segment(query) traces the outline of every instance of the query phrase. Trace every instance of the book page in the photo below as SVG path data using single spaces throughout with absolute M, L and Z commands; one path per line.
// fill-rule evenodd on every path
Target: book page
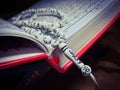
M 61 30 L 63 30 L 66 34 L 65 33 L 67 39 L 68 38 L 70 37 L 78 31 L 97 16 L 98 15 L 101 13 L 109 6 L 109 8 L 111 7 L 112 3 L 114 3 L 118 0 L 41 0 L 40 2 L 31 7 L 32 8 L 54 8 L 59 10 L 65 14 L 67 18 L 68 22 Z M 45 20 L 49 22 L 56 23 L 57 23 L 57 19 L 56 18 L 48 17 L 43 17 L 41 18 L 40 16 L 40 19 L 37 19 L 43 21 Z
M 24 32 L 24 31 L 17 27 L 13 25 L 2 19 L 0 19 L 0 36 L 9 36 L 13 36 L 17 34 L 24 35 L 30 35 Z M 7 35 L 7 34 L 8 34 L 9 35 Z
M 43 54 L 43 51 L 34 46 L 33 43 L 27 40 L 17 37 L 15 38 L 16 37 L 11 37 L 7 36 L 5 37 L 0 37 L 0 42 L 1 40 L 0 47 L 0 63 L 11 61 L 12 61 L 28 57 L 28 58 L 34 56 L 38 55 Z
M 13 25 L 10 23 L 2 19 L 0 19 L 0 36 L 9 36 L 17 38 L 18 37 L 29 40 L 33 43 L 35 43 L 38 47 L 38 49 L 42 49 L 43 51 L 47 53 L 47 49 L 46 48 L 40 41 L 36 40 L 37 39 L 33 36 L 27 33 L 21 29 L 14 25 Z
M 1 19 L 0 20 L 0 63 L 2 63 L 12 61 L 21 59 L 26 58 L 30 59 L 28 58 L 33 57 L 39 55 L 40 57 L 40 55 L 45 53 L 45 50 L 42 49 L 46 49 L 44 47 L 41 49 L 42 46 L 39 45 L 41 44 L 37 41 L 38 42 L 34 42 L 37 40 L 34 39 L 35 38 L 26 33 L 22 30 L 15 26 L 9 23 L 8 22 Z

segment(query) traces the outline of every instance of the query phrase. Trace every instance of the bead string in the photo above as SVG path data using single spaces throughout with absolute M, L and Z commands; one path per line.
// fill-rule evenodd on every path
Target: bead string
M 39 40 L 41 41 L 43 40 L 45 44 L 50 44 L 50 42 L 53 47 L 54 47 L 59 44 L 60 42 L 64 42 L 66 40 L 65 37 L 64 33 L 59 29 L 64 26 L 67 22 L 66 16 L 61 12 L 56 9 L 50 8 L 41 8 L 39 9 L 31 9 L 24 11 L 19 15 L 16 17 L 12 18 L 12 23 L 20 27 L 21 27 L 21 29 L 30 34 L 34 36 Z M 51 23 L 49 23 L 45 21 L 42 22 L 37 20 L 39 18 L 37 17 L 43 16 L 45 15 L 52 16 L 56 17 L 61 21 L 55 24 Z M 59 43 L 58 42 L 59 40 Z

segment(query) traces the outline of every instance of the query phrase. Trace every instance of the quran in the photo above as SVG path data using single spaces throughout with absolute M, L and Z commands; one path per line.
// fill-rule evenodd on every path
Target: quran
M 60 72 L 64 72 L 71 66 L 73 62 L 68 59 L 57 46 L 60 42 L 64 42 L 75 52 L 78 57 L 82 56 L 94 43 L 97 39 L 98 40 L 109 27 L 120 15 L 120 1 L 118 0 L 40 0 L 29 8 L 28 9 L 21 12 L 17 15 L 11 18 L 6 21 L 2 19 L 0 19 L 0 41 L 1 39 L 0 48 L 0 69 L 3 69 L 23 64 L 43 59 L 49 62 L 54 68 Z

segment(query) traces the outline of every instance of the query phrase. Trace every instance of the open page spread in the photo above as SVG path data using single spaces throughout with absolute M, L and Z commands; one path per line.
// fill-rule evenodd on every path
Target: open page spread
M 82 28 L 87 26 L 91 21 L 102 13 L 106 10 L 110 8 L 113 4 L 117 2 L 117 0 L 93 0 L 95 1 L 89 0 L 49 0 L 42 0 L 40 1 L 31 7 L 29 9 L 22 12 L 13 18 L 15 18 L 15 22 L 14 19 L 10 20 L 11 23 L 16 25 L 21 28 L 32 36 L 34 37 L 46 47 L 44 48 L 47 48 L 50 55 L 54 50 L 54 47 L 51 46 L 52 40 L 56 40 L 57 34 L 55 37 L 53 34 L 49 33 L 49 31 L 47 32 L 39 30 L 36 29 L 37 25 L 42 23 L 41 27 L 39 28 L 47 28 L 42 26 L 48 26 L 43 24 L 50 23 L 50 24 L 47 29 L 51 26 L 55 28 L 55 27 L 58 28 L 58 31 L 52 32 L 56 34 L 59 33 L 61 33 L 62 32 L 65 36 L 67 42 L 71 37 L 74 38 L 74 35 L 79 32 L 84 33 L 82 32 L 90 33 L 87 31 L 83 31 Z M 59 28 L 57 26 L 64 24 L 64 23 L 66 24 Z M 61 18 L 62 18 L 65 17 L 65 20 L 63 20 L 63 23 Z M 35 36 L 34 32 L 35 31 L 38 31 L 36 32 L 37 34 Z M 26 27 L 26 24 L 29 26 L 29 27 Z M 26 28 L 28 29 L 31 29 L 29 30 L 26 30 Z M 38 33 L 41 33 L 39 35 L 38 37 Z M 49 43 L 45 43 L 48 42 L 49 37 Z M 91 37 L 95 36 L 91 34 L 92 35 Z M 30 28 L 34 29 L 34 31 L 32 29 Z M 61 13 L 59 13 L 60 11 Z M 62 13 L 62 15 L 60 14 Z M 51 24 L 52 22 L 52 26 Z M 32 24 L 32 28 L 31 26 Z M 45 9 L 46 8 L 48 9 Z M 39 31 L 41 32 L 38 32 Z M 46 39 L 48 40 L 45 40 Z
M 65 40 L 65 41 L 75 52 L 75 54 L 78 50 L 82 50 L 93 38 L 100 33 L 103 28 L 106 25 L 113 19 L 120 10 L 119 9 L 119 4 L 120 4 L 119 0 L 41 0 L 35 4 L 28 9 L 8 20 L 9 22 L 10 23 L 15 25 L 18 27 L 12 27 L 12 25 L 10 25 L 4 24 L 4 21 L 0 20 L 0 36 L 11 36 L 25 38 L 31 41 L 36 43 L 41 49 L 39 53 L 39 49 L 35 47 L 31 48 L 31 47 L 24 49 L 23 51 L 26 50 L 24 53 L 23 57 L 31 55 L 31 53 L 29 54 L 25 54 L 30 52 L 27 51 L 33 49 L 32 52 L 33 51 L 32 55 L 40 53 L 42 51 L 50 56 L 54 57 L 58 56 L 60 60 L 59 67 L 64 67 L 69 61 L 61 52 L 55 45 L 57 42 L 57 40 L 61 40 L 61 38 Z M 114 9 L 113 12 L 111 12 L 112 8 Z M 117 6 L 116 9 L 115 9 L 115 5 Z M 3 54 L 0 55 L 3 56 Z M 16 56 L 19 57 L 19 56 L 20 55 Z M 22 48 L 21 51 L 22 52 Z

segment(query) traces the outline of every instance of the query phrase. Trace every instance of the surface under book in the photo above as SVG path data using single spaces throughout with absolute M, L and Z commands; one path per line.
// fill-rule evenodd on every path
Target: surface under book
M 18 65 L 28 63 L 37 60 L 45 59 L 46 60 L 54 67 L 60 72 L 64 72 L 72 65 L 72 61 L 68 60 L 57 46 L 54 45 L 57 43 L 57 40 L 62 38 L 71 49 L 75 52 L 78 57 L 82 56 L 94 43 L 94 42 L 100 38 L 103 34 L 114 22 L 120 15 L 120 1 L 118 0 L 41 0 L 26 10 L 15 16 L 7 21 L 0 19 L 0 41 L 1 39 L 0 48 L 0 69 L 11 67 Z

